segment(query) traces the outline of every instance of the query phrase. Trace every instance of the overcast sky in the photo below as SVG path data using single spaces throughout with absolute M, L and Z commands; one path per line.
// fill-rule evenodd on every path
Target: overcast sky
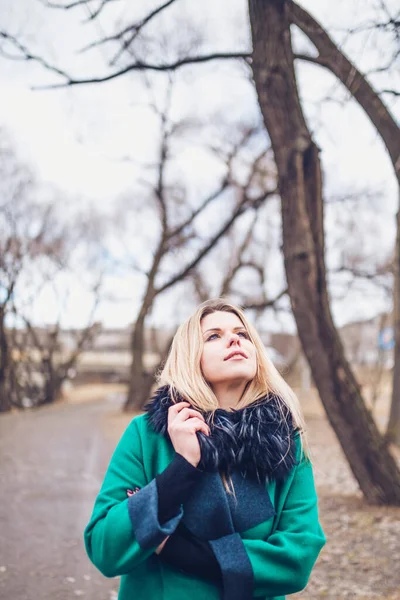
M 152 122 L 142 102 L 143 94 L 132 76 L 96 86 L 81 86 L 60 90 L 32 91 L 32 86 L 48 84 L 59 80 L 38 65 L 6 60 L 0 57 L 0 124 L 7 127 L 23 157 L 30 162 L 42 181 L 53 184 L 63 192 L 84 201 L 110 206 L 120 194 L 131 187 L 139 175 L 141 158 L 151 156 L 153 149 Z M 382 192 L 381 209 L 385 212 L 386 234 L 382 242 L 389 249 L 394 237 L 394 216 L 397 206 L 396 184 L 391 165 L 380 139 L 359 107 L 354 102 L 318 102 L 328 94 L 345 101 L 346 95 L 328 74 L 309 64 L 299 66 L 299 84 L 309 122 L 321 147 L 327 189 L 330 194 L 338 194 L 343 190 L 372 188 Z M 38 0 L 14 0 L 1 8 L 3 28 L 21 36 L 27 46 L 56 64 L 79 75 L 105 72 L 105 60 L 111 56 L 105 48 L 80 55 L 75 52 L 108 30 L 112 21 L 120 16 L 126 3 L 115 3 L 115 9 L 93 24 L 81 25 L 86 15 L 82 9 L 67 11 L 45 9 Z M 256 99 L 251 85 L 240 82 L 233 68 L 219 66 L 202 68 L 205 75 L 182 88 L 182 96 L 177 101 L 177 110 L 199 105 L 199 110 L 213 110 L 213 106 L 224 106 L 228 114 L 245 114 L 256 110 Z M 192 0 L 181 0 L 180 18 L 187 16 L 204 25 L 214 48 L 236 50 L 249 47 L 246 2 L 239 0 L 202 0 L 201 4 Z M 346 39 L 341 31 L 345 25 L 353 26 L 368 18 L 364 1 L 357 0 L 304 0 L 301 4 L 333 32 L 337 39 Z M 368 70 L 382 59 L 382 49 L 373 47 L 364 36 L 359 36 L 346 43 L 345 48 L 361 69 Z M 108 325 L 124 325 L 132 320 L 132 305 L 128 303 L 116 312 L 110 305 L 101 309 L 101 319 Z M 378 303 L 372 305 L 362 302 L 357 311 L 348 308 L 343 319 L 347 320 L 361 316 L 371 316 L 384 305 Z M 195 164 L 190 156 L 185 167 L 193 178 L 201 178 L 208 165 L 205 157 L 197 154 Z M 77 324 L 84 321 L 83 296 L 73 310 Z M 387 101 L 395 115 L 399 116 L 399 102 L 388 96 Z M 134 3 L 146 10 L 159 2 Z M 384 87 L 387 82 L 381 77 L 374 82 Z M 304 48 L 304 43 L 299 36 L 295 43 Z M 392 0 L 387 3 L 394 8 L 397 3 Z M 339 306 L 337 320 L 341 319 Z

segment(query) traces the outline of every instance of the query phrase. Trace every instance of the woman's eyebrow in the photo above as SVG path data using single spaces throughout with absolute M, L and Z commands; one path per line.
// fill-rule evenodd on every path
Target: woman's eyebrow
M 219 332 L 223 330 L 220 328 L 212 328 L 203 332 L 203 335 L 209 332 L 214 331 Z M 233 328 L 233 331 L 243 330 L 246 331 L 245 327 L 244 326 L 241 326 Z

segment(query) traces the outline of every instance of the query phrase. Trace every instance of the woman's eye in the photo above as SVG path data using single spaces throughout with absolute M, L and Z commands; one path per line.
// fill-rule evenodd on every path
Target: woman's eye
M 248 332 L 242 331 L 237 333 L 239 334 L 237 335 L 244 337 L 245 339 L 249 339 L 249 337 L 247 333 Z
M 207 338 L 207 341 L 209 341 L 213 339 L 216 339 L 218 336 L 218 334 L 216 333 L 212 334 Z

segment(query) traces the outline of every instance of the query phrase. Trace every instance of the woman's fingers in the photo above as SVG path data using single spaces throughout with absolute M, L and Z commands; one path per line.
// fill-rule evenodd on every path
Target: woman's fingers
M 187 428 L 194 432 L 198 430 L 203 431 L 206 435 L 210 435 L 210 430 L 202 414 L 194 409 L 188 407 L 190 403 L 182 402 L 178 408 L 175 407 L 179 405 L 174 405 L 169 409 L 170 413 L 169 412 L 168 427 L 169 431 L 173 430 L 177 427 L 184 427 L 189 426 Z M 170 410 L 174 408 L 175 410 Z
M 194 433 L 198 430 L 202 430 L 206 435 L 210 435 L 210 430 L 207 424 L 201 419 L 196 416 L 187 419 L 183 421 L 175 421 L 169 425 L 168 430 L 170 434 L 176 432 L 183 431 L 188 431 Z
M 198 419 L 198 423 L 195 423 L 195 431 L 201 431 L 206 435 L 210 435 L 210 429 L 206 423 L 200 419 Z M 190 419 L 191 421 L 195 421 L 197 419 Z
M 176 452 L 180 454 L 189 462 L 196 467 L 201 459 L 201 451 L 199 441 L 196 435 L 197 431 L 202 431 L 206 436 L 210 435 L 210 431 L 202 414 L 198 411 L 194 410 L 188 402 L 181 402 L 171 406 L 168 410 L 168 432 L 173 446 Z
M 184 408 L 184 409 L 180 411 L 178 415 L 176 417 L 176 422 L 181 421 L 185 421 L 189 419 L 190 418 L 198 418 L 204 421 L 204 417 L 203 416 L 200 412 L 190 408 Z
M 198 417 L 192 417 L 183 423 L 182 425 L 185 429 L 190 431 L 194 433 L 199 430 L 203 431 L 207 436 L 210 432 L 208 425 L 202 420 L 197 418 Z
M 198 411 L 194 409 L 190 408 L 190 404 L 185 402 L 181 402 L 170 407 L 168 413 L 169 411 L 169 420 L 173 420 L 178 419 L 184 421 L 191 417 L 196 417 L 201 419 L 204 421 L 203 415 Z

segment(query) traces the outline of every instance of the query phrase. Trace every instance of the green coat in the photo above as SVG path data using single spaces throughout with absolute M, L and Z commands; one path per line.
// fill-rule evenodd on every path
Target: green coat
M 161 526 L 157 518 L 157 489 L 154 477 L 168 466 L 175 453 L 170 441 L 153 430 L 146 414 L 135 418 L 127 428 L 114 452 L 84 536 L 87 553 L 94 565 L 107 577 L 121 576 L 119 600 L 220 600 L 248 600 L 254 598 L 269 600 L 284 600 L 286 595 L 300 591 L 306 586 L 313 566 L 326 540 L 318 519 L 318 508 L 311 463 L 305 458 L 294 467 L 282 485 L 273 481 L 266 486 L 238 486 L 234 519 L 232 515 L 232 498 L 228 502 L 219 474 L 205 473 L 205 484 L 190 507 L 181 507 L 180 514 Z M 224 590 L 213 583 L 190 576 L 164 563 L 154 551 L 165 537 L 173 533 L 182 518 L 187 518 L 194 532 L 197 523 L 201 534 L 201 524 L 206 525 L 205 530 L 222 569 Z M 135 494 L 128 496 L 127 491 L 140 488 Z M 301 449 L 297 441 L 298 454 Z

